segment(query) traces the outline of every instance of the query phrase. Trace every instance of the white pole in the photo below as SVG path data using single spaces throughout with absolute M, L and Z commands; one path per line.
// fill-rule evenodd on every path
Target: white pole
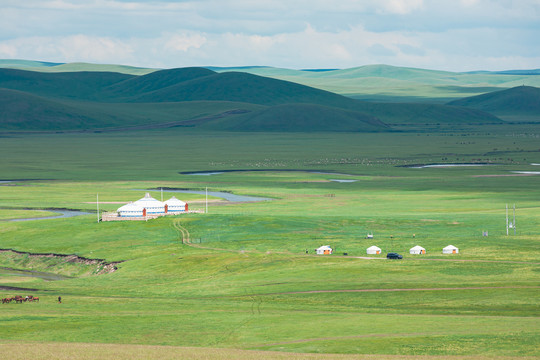
M 506 204 L 506 234 L 508 237 L 508 204 Z
M 514 203 L 513 210 L 513 221 L 514 235 L 516 235 L 516 224 L 515 209 L 515 205 Z
M 208 195 L 207 186 L 206 188 L 206 208 L 205 213 L 208 213 Z
M 96 200 L 97 206 L 97 221 L 99 224 L 99 194 L 97 194 L 97 202 Z
M 161 186 L 161 202 L 163 202 L 163 189 Z

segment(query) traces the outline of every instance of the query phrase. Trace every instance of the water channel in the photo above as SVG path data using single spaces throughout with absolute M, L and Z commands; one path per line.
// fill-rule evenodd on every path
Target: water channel
M 258 197 L 252 196 L 238 195 L 226 192 L 208 191 L 208 196 L 218 197 L 226 200 L 232 202 L 253 202 L 268 201 L 273 200 L 272 198 Z M 191 194 L 206 195 L 206 191 L 202 190 L 173 189 L 168 188 L 163 190 L 164 193 L 167 192 Z M 135 189 L 137 191 L 158 191 L 161 189 L 149 189 L 145 190 Z

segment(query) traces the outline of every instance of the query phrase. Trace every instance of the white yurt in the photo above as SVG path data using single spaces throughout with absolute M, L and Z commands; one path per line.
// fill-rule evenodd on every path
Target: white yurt
M 410 249 L 410 254 L 426 254 L 426 249 L 418 245 Z
M 165 213 L 165 204 L 162 202 L 151 197 L 149 193 L 146 193 L 144 197 L 134 202 L 134 204 L 135 204 L 142 207 L 146 209 L 146 214 L 161 214 Z
M 455 254 L 459 253 L 459 249 L 456 247 L 452 245 L 447 245 L 449 246 L 444 247 L 442 252 L 444 253 L 442 254 Z
M 327 254 L 332 254 L 332 250 L 333 251 L 331 247 L 327 245 L 323 246 L 322 246 L 316 249 L 316 254 L 322 255 Z
M 381 254 L 381 250 L 382 251 L 379 247 L 375 246 L 370 246 L 372 247 L 367 248 L 366 252 L 368 253 L 366 254 Z
M 128 203 L 128 204 L 124 205 L 117 209 L 118 216 L 123 217 L 141 217 L 143 216 L 147 214 L 143 215 L 144 209 L 144 208 L 132 202 Z
M 188 209 L 188 205 L 184 202 L 180 200 L 173 196 L 169 199 L 164 202 L 164 203 L 167 207 L 167 212 L 169 213 L 173 213 L 186 212 Z

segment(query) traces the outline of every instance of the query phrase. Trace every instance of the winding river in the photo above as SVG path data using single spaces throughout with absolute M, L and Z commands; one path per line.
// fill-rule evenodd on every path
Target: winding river
M 208 196 L 218 197 L 226 200 L 232 202 L 256 202 L 274 200 L 271 198 L 259 197 L 251 196 L 237 195 L 230 193 L 226 192 L 208 191 Z M 195 194 L 202 195 L 206 195 L 206 191 L 202 190 L 195 190 L 173 189 L 163 189 L 164 194 L 169 192 L 178 193 Z M 136 191 L 158 191 L 161 189 L 150 189 L 144 190 L 136 189 Z

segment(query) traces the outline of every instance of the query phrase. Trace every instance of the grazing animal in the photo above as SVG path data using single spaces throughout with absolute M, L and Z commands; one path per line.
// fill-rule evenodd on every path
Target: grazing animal
M 33 301 L 39 302 L 39 297 L 33 297 L 32 300 Z

